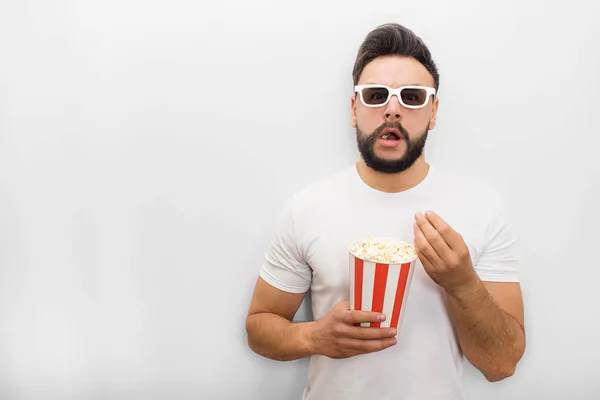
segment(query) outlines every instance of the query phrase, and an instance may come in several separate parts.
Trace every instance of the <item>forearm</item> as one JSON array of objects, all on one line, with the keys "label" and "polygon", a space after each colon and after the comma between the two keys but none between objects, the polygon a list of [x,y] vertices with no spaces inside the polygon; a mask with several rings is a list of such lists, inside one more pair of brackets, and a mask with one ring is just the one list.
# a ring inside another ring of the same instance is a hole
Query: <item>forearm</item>
[{"label": "forearm", "polygon": [[459,341],[466,358],[477,368],[482,372],[489,381],[498,381],[510,376],[514,373],[517,364],[523,354],[525,346],[525,335],[523,329],[516,319],[498,307],[480,280],[476,278],[473,282],[461,289],[448,293],[448,305],[458,331]]},{"label": "forearm", "polygon": [[293,323],[286,319],[275,314],[267,313],[259,313],[248,316],[246,324],[246,328],[248,335],[248,343],[250,348],[258,354],[271,359],[281,361],[289,361],[307,357],[313,354],[310,344],[309,335],[311,326],[314,322]]}]

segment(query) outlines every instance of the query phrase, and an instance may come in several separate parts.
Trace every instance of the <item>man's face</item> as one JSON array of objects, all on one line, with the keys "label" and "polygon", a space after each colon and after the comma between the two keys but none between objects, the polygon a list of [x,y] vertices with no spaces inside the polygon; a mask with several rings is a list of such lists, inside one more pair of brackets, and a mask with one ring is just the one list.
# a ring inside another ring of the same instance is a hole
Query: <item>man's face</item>
[{"label": "man's face", "polygon": [[[397,173],[406,170],[420,157],[427,137],[428,130],[434,128],[438,104],[437,97],[429,96],[426,107],[414,109],[405,107],[401,104],[397,96],[392,96],[388,103],[379,107],[368,107],[362,103],[359,93],[355,93],[351,101],[352,112],[351,125],[356,128],[358,148],[367,165],[377,171],[387,173]],[[434,79],[427,69],[414,58],[394,56],[380,57],[367,64],[360,77],[358,85],[375,84],[385,85],[394,89],[403,86],[415,85],[430,87],[434,87]],[[374,99],[385,99],[381,94],[369,93],[365,90],[363,94]],[[405,98],[408,103],[413,99],[409,93]]]}]

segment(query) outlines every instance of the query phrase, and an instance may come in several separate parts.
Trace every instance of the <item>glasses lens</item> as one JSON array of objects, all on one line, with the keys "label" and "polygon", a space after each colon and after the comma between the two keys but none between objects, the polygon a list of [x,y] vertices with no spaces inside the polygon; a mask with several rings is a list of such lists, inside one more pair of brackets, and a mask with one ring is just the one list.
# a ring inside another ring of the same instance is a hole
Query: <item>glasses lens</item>
[{"label": "glasses lens", "polygon": [[408,88],[402,90],[401,93],[402,101],[406,104],[410,106],[420,106],[425,103],[427,98],[427,94],[426,90],[417,88]]},{"label": "glasses lens", "polygon": [[364,100],[366,104],[372,105],[376,105],[385,103],[387,99],[389,94],[388,90],[384,87],[374,87],[372,88],[367,88],[363,89],[362,95]]}]

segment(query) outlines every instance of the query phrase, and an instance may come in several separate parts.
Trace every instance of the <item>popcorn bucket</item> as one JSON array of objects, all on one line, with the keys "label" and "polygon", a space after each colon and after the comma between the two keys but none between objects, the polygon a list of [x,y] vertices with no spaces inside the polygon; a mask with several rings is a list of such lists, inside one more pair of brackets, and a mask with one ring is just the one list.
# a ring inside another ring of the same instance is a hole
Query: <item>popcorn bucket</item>
[{"label": "popcorn bucket", "polygon": [[386,316],[386,320],[382,322],[367,322],[355,325],[366,327],[390,327],[395,328],[399,331],[402,322],[417,257],[414,247],[402,241],[385,238],[370,239],[355,242],[350,246],[349,257],[350,297],[350,309],[382,313]]}]

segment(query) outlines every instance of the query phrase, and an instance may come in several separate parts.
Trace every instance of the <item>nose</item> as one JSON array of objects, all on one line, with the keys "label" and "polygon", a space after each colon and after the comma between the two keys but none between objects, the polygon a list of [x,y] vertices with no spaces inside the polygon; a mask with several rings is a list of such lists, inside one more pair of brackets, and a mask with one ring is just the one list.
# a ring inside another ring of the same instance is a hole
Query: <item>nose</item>
[{"label": "nose", "polygon": [[396,120],[401,118],[401,110],[402,108],[399,100],[397,96],[393,94],[386,106],[385,113],[385,119],[389,121],[390,120]]}]

